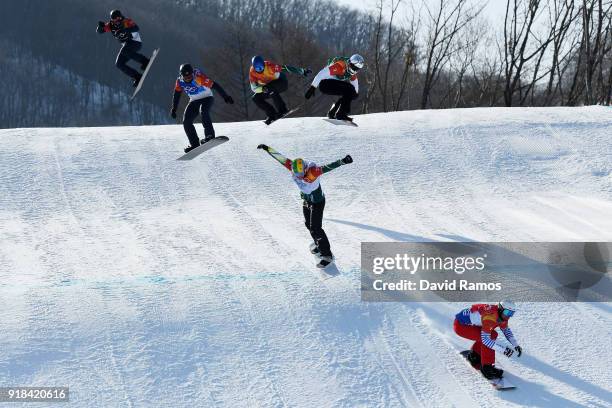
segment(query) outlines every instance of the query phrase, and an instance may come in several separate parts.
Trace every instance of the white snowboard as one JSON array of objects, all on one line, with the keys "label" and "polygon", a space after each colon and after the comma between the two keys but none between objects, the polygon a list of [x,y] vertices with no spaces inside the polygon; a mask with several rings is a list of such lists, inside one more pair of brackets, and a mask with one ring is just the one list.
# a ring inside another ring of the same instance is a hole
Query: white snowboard
[{"label": "white snowboard", "polygon": [[150,59],[148,64],[142,75],[142,76],[130,100],[133,100],[140,90],[145,79],[159,51],[159,47],[153,51],[153,52]]},{"label": "white snowboard", "polygon": [[184,161],[187,160],[191,160],[196,157],[202,153],[228,141],[229,141],[229,138],[225,136],[218,136],[213,139],[199,146],[180,157],[176,160],[180,160]]}]

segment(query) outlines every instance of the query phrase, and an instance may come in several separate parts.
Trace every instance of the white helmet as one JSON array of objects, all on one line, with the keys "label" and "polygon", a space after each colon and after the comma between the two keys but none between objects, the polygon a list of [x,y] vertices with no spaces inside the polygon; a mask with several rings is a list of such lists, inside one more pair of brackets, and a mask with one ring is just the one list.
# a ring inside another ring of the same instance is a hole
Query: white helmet
[{"label": "white helmet", "polygon": [[364,59],[361,55],[357,54],[355,54],[350,57],[349,62],[349,71],[354,74],[358,71],[363,68],[365,64]]},{"label": "white helmet", "polygon": [[499,312],[508,318],[512,316],[516,312],[517,308],[515,303],[514,302],[509,300],[504,300],[506,301],[500,301],[498,306]]}]

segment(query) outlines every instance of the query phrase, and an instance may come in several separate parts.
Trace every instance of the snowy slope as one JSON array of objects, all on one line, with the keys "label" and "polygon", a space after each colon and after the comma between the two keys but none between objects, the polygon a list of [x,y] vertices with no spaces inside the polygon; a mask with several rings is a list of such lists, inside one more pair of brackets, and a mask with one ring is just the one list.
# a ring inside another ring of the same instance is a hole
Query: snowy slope
[{"label": "snowy slope", "polygon": [[[0,132],[0,385],[70,385],[72,405],[82,407],[290,407],[394,407],[609,406],[612,402],[612,352],[612,308],[610,304],[522,304],[512,326],[526,353],[520,360],[501,360],[519,389],[501,394],[479,379],[456,353],[470,344],[454,335],[451,327],[454,314],[465,305],[449,303],[362,303],[359,294],[360,241],[511,241],[612,241],[612,110],[601,107],[576,108],[419,111],[358,116],[359,128],[335,126],[316,118],[285,119],[269,127],[257,122],[216,125],[218,135],[228,135],[232,140],[192,162],[175,161],[187,141],[180,126],[104,128],[14,129]],[[338,262],[339,276],[322,280],[307,249],[310,238],[302,223],[299,195],[285,170],[255,146],[266,143],[291,157],[301,156],[324,164],[350,153],[356,161],[322,177],[327,198],[325,226]]]}]

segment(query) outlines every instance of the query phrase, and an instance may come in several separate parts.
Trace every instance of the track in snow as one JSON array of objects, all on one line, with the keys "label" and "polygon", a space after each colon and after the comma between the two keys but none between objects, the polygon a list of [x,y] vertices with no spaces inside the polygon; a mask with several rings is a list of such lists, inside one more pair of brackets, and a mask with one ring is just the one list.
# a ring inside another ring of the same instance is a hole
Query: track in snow
[{"label": "track in snow", "polygon": [[[231,141],[189,163],[176,162],[185,138],[179,126],[63,129],[17,129],[0,131],[0,372],[0,386],[34,384],[70,385],[72,402],[80,406],[390,406],[606,406],[611,400],[611,354],[590,348],[593,335],[610,338],[611,304],[523,304],[512,325],[525,350],[525,359],[500,362],[517,377],[517,391],[500,394],[475,376],[456,353],[468,345],[451,332],[452,317],[463,304],[368,304],[359,301],[360,241],[487,240],[611,240],[612,223],[612,152],[609,141],[610,115],[605,107],[540,109],[482,109],[409,112],[358,116],[359,128],[338,129],[317,118],[284,119],[268,129],[260,123],[218,124],[217,133],[229,135]],[[302,156],[324,164],[350,153],[356,162],[325,175],[321,181],[327,198],[325,227],[338,260],[340,275],[322,281],[308,251],[309,236],[303,226],[298,192],[283,168],[255,147],[263,142],[290,156]],[[262,128],[261,139],[250,138],[254,126]]]}]

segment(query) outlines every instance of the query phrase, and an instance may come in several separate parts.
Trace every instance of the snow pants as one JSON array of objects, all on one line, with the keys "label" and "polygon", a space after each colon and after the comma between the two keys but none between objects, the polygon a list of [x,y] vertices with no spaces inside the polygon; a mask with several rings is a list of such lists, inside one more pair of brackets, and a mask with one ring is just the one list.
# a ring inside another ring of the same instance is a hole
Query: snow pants
[{"label": "snow pants", "polygon": [[[495,365],[495,351],[484,345],[481,340],[481,336],[482,326],[475,326],[463,325],[455,318],[454,325],[454,330],[457,335],[467,339],[474,340],[475,342],[472,347],[471,350],[480,356],[481,361],[481,365]],[[494,329],[490,336],[494,341],[497,337],[497,333]]]},{"label": "snow pants", "polygon": [[193,123],[199,114],[201,114],[203,127],[204,127],[205,138],[214,137],[215,133],[210,114],[210,110],[214,101],[214,97],[211,96],[189,102],[184,112],[183,119],[183,126],[191,146],[200,146],[200,141],[197,132]]},{"label": "snow pants", "polygon": [[148,58],[138,52],[142,46],[142,42],[129,40],[124,42],[117,56],[115,64],[117,68],[118,68],[127,75],[134,79],[138,78],[140,73],[127,65],[127,62],[131,60],[135,60],[141,64],[141,66],[145,66],[149,62]]},{"label": "snow pants", "polygon": [[351,110],[351,104],[352,100],[357,98],[357,94],[354,87],[349,82],[333,79],[325,79],[320,82],[319,89],[321,93],[331,95],[340,95],[341,97],[337,100],[336,105],[339,107],[335,114],[341,114],[348,115]]},{"label": "snow pants", "polygon": [[[263,92],[254,94],[252,98],[255,104],[266,113],[267,117],[274,117],[277,112],[283,112],[287,110],[286,104],[280,95],[280,93],[285,92],[288,88],[288,81],[285,74],[281,73],[278,79],[270,82],[265,86],[272,92],[268,93],[263,93]],[[276,109],[265,100],[272,97]]]},{"label": "snow pants", "polygon": [[303,212],[305,220],[305,224],[320,252],[321,256],[332,256],[332,254],[329,241],[325,232],[322,228],[322,222],[325,203],[325,199],[321,202],[315,203],[310,203],[304,200],[303,207]]}]

